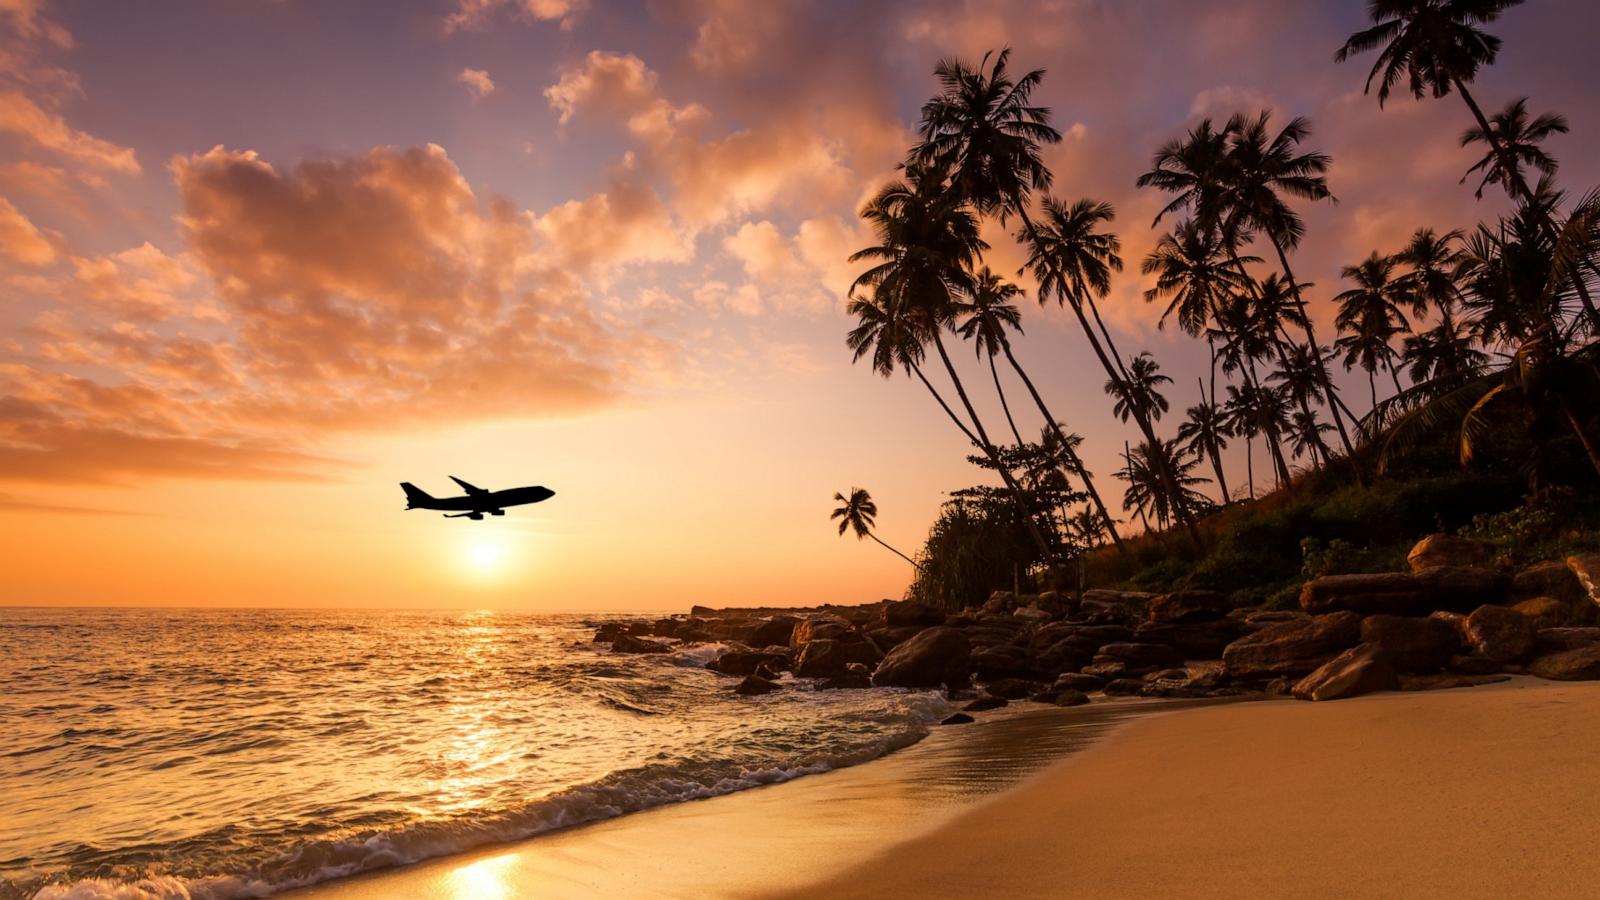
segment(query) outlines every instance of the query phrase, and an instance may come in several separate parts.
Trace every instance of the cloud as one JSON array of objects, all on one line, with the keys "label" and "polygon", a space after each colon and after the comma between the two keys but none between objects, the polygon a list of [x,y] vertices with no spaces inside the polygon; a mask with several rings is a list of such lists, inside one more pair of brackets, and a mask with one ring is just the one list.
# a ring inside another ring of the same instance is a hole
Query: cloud
[{"label": "cloud", "polygon": [[444,19],[446,33],[462,30],[471,30],[483,28],[503,9],[510,9],[516,17],[531,21],[558,21],[564,30],[574,27],[578,15],[587,7],[587,0],[456,0],[454,11]]},{"label": "cloud", "polygon": [[641,182],[622,180],[589,197],[559,204],[534,221],[534,228],[542,243],[536,255],[544,267],[580,273],[601,273],[619,266],[647,263],[683,263],[694,256],[694,233],[680,227],[655,191]]},{"label": "cloud", "polygon": [[141,171],[133,149],[119,146],[68,126],[60,115],[46,110],[18,90],[0,90],[0,132],[14,133],[31,144],[59,153],[85,165],[126,174],[137,174]]},{"label": "cloud", "polygon": [[581,64],[565,68],[556,84],[546,89],[544,94],[563,126],[580,113],[623,122],[628,131],[649,142],[660,143],[670,139],[682,123],[702,119],[707,111],[693,103],[679,108],[658,95],[658,77],[638,56],[594,50],[586,55]]},{"label": "cloud", "polygon": [[496,86],[487,71],[478,69],[464,68],[458,75],[456,79],[459,83],[465,85],[475,98],[485,97],[494,92]]},{"label": "cloud", "polygon": [[52,265],[58,258],[57,245],[60,239],[59,235],[41,230],[24,215],[6,198],[0,196],[0,252],[23,265],[34,267],[42,267]]}]

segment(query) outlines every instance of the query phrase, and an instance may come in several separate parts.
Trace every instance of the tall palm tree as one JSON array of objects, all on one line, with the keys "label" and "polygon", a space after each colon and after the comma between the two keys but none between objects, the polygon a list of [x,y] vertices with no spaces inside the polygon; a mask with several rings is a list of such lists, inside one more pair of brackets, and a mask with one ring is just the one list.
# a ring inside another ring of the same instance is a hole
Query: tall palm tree
[{"label": "tall palm tree", "polygon": [[1297,411],[1292,414],[1289,432],[1291,437],[1290,442],[1293,457],[1297,459],[1303,456],[1309,456],[1314,460],[1319,452],[1325,452],[1325,444],[1321,434],[1331,430],[1332,426],[1319,422],[1316,418],[1301,411]]},{"label": "tall palm tree", "polygon": [[[1144,293],[1145,302],[1171,297],[1158,322],[1158,327],[1164,327],[1167,319],[1175,314],[1179,328],[1192,337],[1201,336],[1215,311],[1225,299],[1241,289],[1243,278],[1215,229],[1202,228],[1194,219],[1179,222],[1169,234],[1164,234],[1140,266],[1142,274],[1155,276],[1155,285]],[[1241,262],[1260,262],[1256,257],[1242,257]]]},{"label": "tall palm tree", "polygon": [[832,512],[830,519],[839,519],[838,532],[841,537],[849,530],[853,530],[858,540],[864,537],[869,537],[917,568],[921,568],[917,562],[884,541],[873,532],[877,507],[867,490],[853,487],[848,496],[838,492],[834,496],[834,501],[843,504]]},{"label": "tall palm tree", "polygon": [[1488,362],[1488,355],[1472,346],[1470,324],[1464,324],[1452,318],[1445,318],[1432,328],[1417,332],[1405,338],[1401,355],[1407,365],[1412,380],[1419,383],[1449,376],[1465,376],[1477,374]]},{"label": "tall palm tree", "polygon": [[[1177,452],[1175,442],[1158,440],[1154,442],[1142,442],[1126,454],[1124,468],[1115,475],[1128,483],[1123,503],[1148,518],[1154,518],[1159,527],[1166,528],[1180,505],[1201,506],[1208,501],[1195,487],[1207,480],[1191,473],[1200,461]],[[1177,493],[1172,492],[1167,486],[1170,481],[1177,481]],[[1171,479],[1160,474],[1163,470],[1174,474]]]},{"label": "tall palm tree", "polygon": [[1105,392],[1115,399],[1113,411],[1121,421],[1126,422],[1132,414],[1141,413],[1152,421],[1158,421],[1171,407],[1160,391],[1160,385],[1173,382],[1171,378],[1160,373],[1160,366],[1149,352],[1142,352],[1130,362],[1127,378],[1120,380],[1114,379],[1107,382]]},{"label": "tall palm tree", "polygon": [[1507,193],[1515,196],[1519,182],[1525,187],[1527,183],[1522,167],[1526,165],[1537,169],[1546,177],[1553,176],[1558,166],[1557,161],[1538,145],[1552,134],[1569,132],[1569,126],[1565,117],[1559,114],[1542,114],[1530,120],[1525,97],[1511,102],[1505,109],[1489,118],[1489,130],[1475,126],[1466,130],[1461,137],[1461,146],[1466,147],[1478,142],[1491,145],[1484,157],[1471,167],[1461,179],[1463,183],[1476,172],[1483,172],[1483,177],[1475,192],[1477,198],[1482,199],[1485,187],[1492,183],[1501,185]]},{"label": "tall palm tree", "polygon": [[[992,463],[1018,506],[1021,516],[1045,560],[1053,557],[1052,548],[1035,521],[1020,485],[999,455],[969,397],[944,344],[942,332],[952,324],[957,294],[971,291],[971,267],[986,245],[978,235],[978,221],[961,199],[945,189],[943,173],[914,165],[906,167],[906,179],[888,184],[866,204],[860,215],[870,223],[878,243],[850,256],[852,262],[868,260],[875,264],[856,278],[849,291],[853,298],[864,289],[871,289],[877,312],[854,306],[857,315],[869,314],[863,324],[870,326],[859,342],[852,334],[851,343],[858,359],[867,351],[883,319],[902,321],[893,337],[909,337],[934,347],[967,416],[965,423],[944,404],[947,413]],[[900,360],[905,354],[892,350],[890,360]]]},{"label": "tall palm tree", "polygon": [[1399,305],[1413,303],[1406,291],[1406,284],[1394,277],[1395,259],[1373,252],[1362,263],[1342,268],[1341,276],[1357,285],[1335,296],[1334,300],[1340,306],[1335,323],[1341,335],[1336,345],[1344,350],[1346,369],[1357,361],[1368,372],[1373,408],[1377,405],[1374,373],[1379,368],[1386,368],[1392,376],[1397,394],[1402,391],[1394,365],[1395,353],[1391,343],[1398,334],[1409,328],[1409,322]]},{"label": "tall palm tree", "polygon": [[1457,321],[1456,314],[1462,295],[1458,275],[1463,269],[1465,255],[1459,246],[1464,237],[1458,229],[1440,235],[1428,228],[1419,228],[1394,258],[1412,270],[1399,278],[1412,301],[1413,312],[1420,316],[1429,308],[1438,311],[1439,321],[1431,328],[1417,331],[1403,340],[1402,355],[1413,381],[1420,383],[1447,376],[1475,373],[1487,363],[1488,356],[1471,346],[1471,328]]},{"label": "tall palm tree", "polygon": [[[1290,476],[1279,442],[1279,436],[1289,430],[1291,424],[1288,405],[1282,391],[1267,385],[1247,383],[1243,386],[1228,385],[1229,400],[1226,407],[1232,426],[1236,432],[1247,436],[1247,460],[1250,454],[1249,438],[1263,434],[1273,465],[1275,480],[1280,485],[1287,482]],[[1252,465],[1252,496],[1253,492],[1253,469]]]},{"label": "tall palm tree", "polygon": [[1202,382],[1200,403],[1186,409],[1186,419],[1177,430],[1176,439],[1184,450],[1197,456],[1204,456],[1210,459],[1219,489],[1222,504],[1226,505],[1231,501],[1220,453],[1227,445],[1227,439],[1233,435],[1232,425],[1224,409],[1206,398],[1205,388]]}]

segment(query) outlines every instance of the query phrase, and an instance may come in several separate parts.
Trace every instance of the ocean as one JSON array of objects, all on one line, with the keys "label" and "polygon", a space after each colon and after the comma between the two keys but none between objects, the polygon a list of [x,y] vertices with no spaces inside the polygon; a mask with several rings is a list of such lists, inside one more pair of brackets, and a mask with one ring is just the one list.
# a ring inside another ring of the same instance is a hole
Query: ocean
[{"label": "ocean", "polygon": [[732,695],[733,680],[703,668],[722,647],[702,644],[663,655],[616,655],[589,641],[603,616],[443,611],[31,609],[0,609],[0,897],[256,897],[358,873],[410,863],[687,800],[705,798],[863,762],[917,742],[951,707],[938,693],[888,690],[815,691],[802,683],[760,698]]}]

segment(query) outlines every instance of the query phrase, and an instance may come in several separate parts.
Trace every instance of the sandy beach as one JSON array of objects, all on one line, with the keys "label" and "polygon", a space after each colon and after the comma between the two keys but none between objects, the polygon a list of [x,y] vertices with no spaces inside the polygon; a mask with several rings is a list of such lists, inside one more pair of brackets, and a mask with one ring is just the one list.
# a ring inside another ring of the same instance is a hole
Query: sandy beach
[{"label": "sandy beach", "polygon": [[[305,895],[329,898],[514,896],[933,897],[1574,897],[1599,895],[1600,771],[1592,756],[1600,734],[1600,684],[1558,684],[1521,679],[1505,685],[1464,690],[1383,694],[1332,703],[1260,702],[1185,709],[1126,721],[1080,753],[1059,732],[1042,748],[1037,740],[1086,709],[942,730],[923,744],[881,762],[704,802],[682,804],[493,850],[325,886]],[[1006,779],[1001,773],[979,787],[963,782],[1031,742],[1035,753],[1070,754],[992,795]],[[1105,732],[1106,720],[1085,717],[1084,739]]]}]

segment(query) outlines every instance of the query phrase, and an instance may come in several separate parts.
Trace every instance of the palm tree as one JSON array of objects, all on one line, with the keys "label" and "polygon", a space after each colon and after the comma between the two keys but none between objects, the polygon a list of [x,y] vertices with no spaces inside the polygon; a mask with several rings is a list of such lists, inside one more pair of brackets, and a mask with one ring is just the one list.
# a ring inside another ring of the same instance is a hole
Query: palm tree
[{"label": "palm tree", "polygon": [[[1045,560],[1052,557],[1052,549],[1030,513],[1021,488],[989,438],[943,343],[942,332],[951,324],[957,295],[971,290],[971,267],[986,245],[978,236],[978,221],[959,198],[945,188],[942,174],[913,165],[906,168],[906,179],[888,184],[866,204],[860,215],[871,224],[878,243],[853,254],[849,261],[872,260],[875,264],[856,278],[849,291],[853,299],[864,287],[873,291],[873,301],[863,306],[851,305],[866,329],[859,340],[853,332],[850,341],[858,359],[874,346],[885,321],[897,322],[892,337],[933,345],[966,413],[965,422],[934,392],[950,417],[991,462],[1015,500],[1030,533]],[[890,361],[905,361],[904,350],[890,349]]]},{"label": "palm tree", "polygon": [[1200,383],[1201,403],[1186,409],[1186,420],[1177,428],[1176,439],[1184,450],[1197,456],[1206,456],[1210,459],[1219,489],[1222,504],[1226,505],[1231,501],[1220,453],[1227,445],[1227,438],[1233,436],[1232,425],[1224,409],[1206,398],[1204,383]]},{"label": "palm tree", "polygon": [[[1202,506],[1209,501],[1194,487],[1207,481],[1191,473],[1200,460],[1176,452],[1176,442],[1157,439],[1154,443],[1142,442],[1125,455],[1125,469],[1116,473],[1116,477],[1128,483],[1123,503],[1147,519],[1154,518],[1159,527],[1166,528],[1179,505]],[[1178,493],[1173,493],[1167,486],[1172,480],[1178,484]],[[1164,471],[1171,473],[1171,478],[1161,475]]]},{"label": "palm tree", "polygon": [[1422,382],[1449,376],[1465,376],[1477,374],[1488,362],[1488,355],[1471,346],[1470,324],[1464,324],[1450,318],[1444,318],[1433,328],[1411,334],[1404,339],[1402,358],[1409,367],[1410,376],[1414,382]]},{"label": "palm tree", "polygon": [[1423,382],[1447,376],[1475,373],[1487,363],[1487,355],[1471,347],[1471,328],[1459,323],[1455,316],[1462,295],[1457,275],[1464,269],[1465,253],[1458,247],[1464,237],[1458,229],[1441,235],[1428,228],[1419,228],[1394,259],[1412,268],[1400,279],[1413,303],[1413,311],[1420,316],[1429,306],[1439,312],[1439,321],[1433,328],[1417,331],[1404,339],[1402,354],[1414,382]]},{"label": "palm tree", "polygon": [[1297,411],[1292,414],[1290,429],[1290,443],[1293,457],[1297,459],[1305,455],[1315,460],[1319,452],[1326,453],[1322,434],[1333,429],[1330,425],[1321,422],[1303,411]]},{"label": "palm tree", "polygon": [[1396,261],[1375,251],[1362,263],[1342,268],[1341,276],[1357,285],[1333,298],[1340,305],[1335,324],[1341,335],[1336,345],[1345,351],[1344,363],[1347,369],[1357,361],[1368,372],[1373,408],[1377,405],[1374,373],[1378,367],[1387,368],[1393,378],[1397,395],[1402,391],[1394,365],[1395,352],[1390,343],[1398,333],[1409,328],[1409,323],[1400,307],[1401,303],[1414,304],[1406,292],[1406,284],[1393,278]]},{"label": "palm tree", "polygon": [[[1258,435],[1264,435],[1273,464],[1275,480],[1280,485],[1288,481],[1290,475],[1279,444],[1279,436],[1290,428],[1289,410],[1282,391],[1266,385],[1248,383],[1243,386],[1228,385],[1229,401],[1225,407],[1233,430],[1247,437],[1247,461],[1251,452],[1249,440]],[[1251,468],[1251,489],[1254,496],[1252,463]]]},{"label": "palm tree", "polygon": [[1489,150],[1461,179],[1462,184],[1476,172],[1483,171],[1483,177],[1475,192],[1477,198],[1482,199],[1484,188],[1493,183],[1501,185],[1509,195],[1516,196],[1516,184],[1527,185],[1522,166],[1527,165],[1537,169],[1546,177],[1553,176],[1558,166],[1557,162],[1538,145],[1552,134],[1569,132],[1569,126],[1565,117],[1558,114],[1543,114],[1529,121],[1526,96],[1511,102],[1503,111],[1490,117],[1488,131],[1476,126],[1466,130],[1460,139],[1463,147],[1478,143],[1490,144]]},{"label": "palm tree", "polygon": [[839,519],[838,532],[841,537],[849,530],[853,530],[858,540],[864,537],[869,537],[917,568],[921,568],[917,562],[879,538],[872,530],[875,526],[875,517],[878,511],[875,503],[867,490],[853,487],[847,497],[839,492],[834,495],[834,501],[844,504],[832,512],[830,519]]},{"label": "palm tree", "polygon": [[1020,314],[1012,299],[1023,296],[1023,291],[1015,285],[1005,281],[985,266],[973,275],[972,287],[969,293],[955,302],[954,312],[958,318],[965,317],[956,330],[962,338],[973,341],[978,355],[986,357],[996,391],[1009,426],[1019,446],[1025,443],[1017,428],[999,377],[995,360],[1007,338],[1006,331],[1011,328],[1021,334]]},{"label": "palm tree", "polygon": [[1168,402],[1160,392],[1160,384],[1173,382],[1171,378],[1159,373],[1160,366],[1149,352],[1144,352],[1132,359],[1126,378],[1122,380],[1112,379],[1105,386],[1106,393],[1115,398],[1113,413],[1125,423],[1131,415],[1141,413],[1152,421],[1158,421],[1170,407]]},{"label": "palm tree", "polygon": [[[1158,321],[1158,327],[1164,327],[1167,318],[1176,313],[1178,325],[1188,335],[1196,337],[1202,334],[1215,311],[1223,301],[1241,288],[1243,279],[1215,229],[1203,228],[1193,219],[1178,223],[1171,233],[1162,236],[1154,249],[1141,264],[1141,274],[1157,276],[1154,286],[1143,294],[1147,303],[1166,297],[1172,298]],[[1256,257],[1243,257],[1242,262],[1260,262]]]}]

